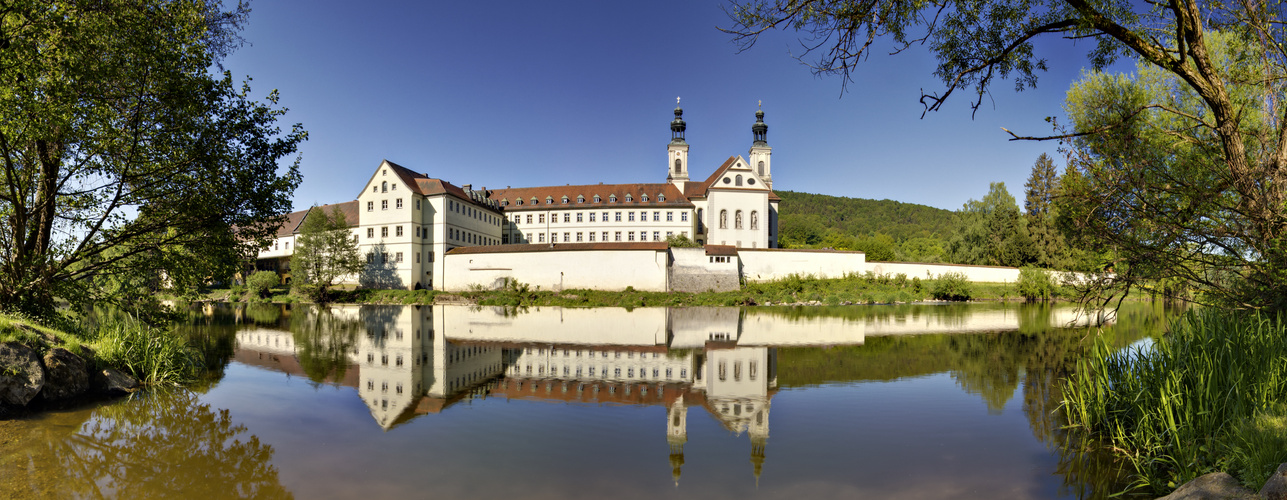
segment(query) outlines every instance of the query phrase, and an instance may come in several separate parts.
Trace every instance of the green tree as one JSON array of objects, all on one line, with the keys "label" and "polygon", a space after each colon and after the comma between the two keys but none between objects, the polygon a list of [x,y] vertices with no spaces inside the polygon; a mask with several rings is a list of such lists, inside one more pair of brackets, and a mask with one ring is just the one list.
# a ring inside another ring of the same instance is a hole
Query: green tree
[{"label": "green tree", "polygon": [[[1156,75],[1154,86],[1129,86],[1124,80],[1096,82],[1102,93],[1084,91],[1087,116],[1076,120],[1075,130],[1053,137],[1012,136],[1016,139],[1070,139],[1099,148],[1084,168],[1091,185],[1120,186],[1110,194],[1094,197],[1101,214],[1125,214],[1115,206],[1126,205],[1137,218],[1104,217],[1100,235],[1117,246],[1119,261],[1111,264],[1129,287],[1135,277],[1183,276],[1207,287],[1224,301],[1255,308],[1287,309],[1287,139],[1287,121],[1276,108],[1283,100],[1287,69],[1287,39],[1282,9],[1263,2],[1168,0],[1160,2],[1130,2],[1123,0],[933,1],[731,0],[729,32],[747,49],[764,33],[780,27],[803,33],[803,44],[815,73],[849,75],[872,47],[892,43],[895,53],[926,43],[939,60],[935,73],[945,87],[920,97],[926,112],[938,110],[955,91],[970,92],[975,111],[997,79],[1013,79],[1016,90],[1034,86],[1047,61],[1035,55],[1033,41],[1039,38],[1094,39],[1097,45],[1088,56],[1093,69],[1100,70],[1124,54],[1138,59],[1141,75]],[[1220,49],[1222,36],[1235,43],[1232,50]],[[1155,236],[1145,236],[1149,225],[1159,228]]]},{"label": "green tree", "polygon": [[981,200],[969,200],[959,213],[961,224],[949,240],[947,249],[949,261],[957,263],[979,265],[1020,266],[1035,261],[1035,249],[1028,235],[1026,223],[1020,212],[1014,197],[1006,189],[1004,183],[996,182],[990,184],[989,193]]},{"label": "green tree", "polygon": [[214,75],[210,68],[241,42],[237,34],[249,11],[243,3],[225,12],[217,0],[11,0],[0,11],[0,249],[0,308],[50,316],[57,298],[77,303],[122,301],[113,280],[156,275],[160,282],[182,288],[216,277],[231,276],[256,245],[268,241],[290,204],[289,197],[299,180],[297,161],[281,169],[278,161],[293,154],[306,134],[297,124],[286,134],[277,125],[285,110],[275,108],[276,93],[269,94],[266,105],[251,99],[248,85],[236,86],[229,74]]},{"label": "green tree", "polygon": [[[1282,172],[1264,174],[1252,189],[1242,185],[1241,168],[1230,164],[1214,115],[1201,95],[1188,89],[1177,76],[1141,62],[1133,74],[1087,74],[1069,90],[1066,106],[1074,131],[1101,130],[1098,134],[1078,136],[1073,143],[1072,175],[1065,175],[1059,218],[1087,246],[1113,252],[1101,266],[1114,273],[1093,295],[1107,300],[1133,287],[1149,287],[1156,293],[1188,299],[1185,283],[1197,285],[1205,292],[1197,300],[1234,306],[1282,310],[1287,307],[1287,236],[1285,228]],[[1282,121],[1273,107],[1281,95],[1264,84],[1262,78],[1279,70],[1267,67],[1261,46],[1236,33],[1208,33],[1207,48],[1218,71],[1232,83],[1225,91],[1240,110],[1241,122],[1227,124],[1237,128],[1246,145],[1247,165],[1270,165],[1275,161],[1262,156],[1273,153]],[[1276,209],[1265,211],[1262,205],[1272,200]]]},{"label": "green tree", "polygon": [[1070,264],[1069,250],[1062,232],[1057,228],[1055,197],[1058,191],[1059,176],[1052,160],[1043,152],[1033,165],[1032,172],[1025,186],[1025,202],[1027,229],[1036,253],[1035,262],[1039,267],[1058,269],[1067,269]]},{"label": "green tree", "polygon": [[356,240],[351,233],[345,216],[338,206],[333,208],[330,214],[316,207],[311,208],[300,227],[295,250],[291,258],[291,268],[294,274],[292,283],[296,289],[314,301],[325,302],[329,291],[342,277],[360,273],[366,264],[360,256]]}]

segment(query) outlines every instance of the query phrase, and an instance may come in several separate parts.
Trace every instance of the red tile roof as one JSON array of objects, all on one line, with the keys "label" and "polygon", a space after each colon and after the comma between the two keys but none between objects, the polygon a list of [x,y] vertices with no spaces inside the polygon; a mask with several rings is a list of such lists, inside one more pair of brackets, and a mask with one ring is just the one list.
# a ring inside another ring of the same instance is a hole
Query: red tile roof
[{"label": "red tile roof", "polygon": [[342,214],[344,214],[347,224],[351,227],[355,227],[360,224],[358,203],[356,200],[342,203],[323,205],[288,214],[286,222],[278,228],[277,237],[287,237],[298,232],[300,226],[309,211],[315,208],[322,210],[328,213],[335,208],[339,208]]},{"label": "red tile roof", "polygon": [[566,243],[544,244],[518,244],[458,247],[447,251],[448,255],[471,254],[534,252],[563,251],[621,250],[651,250],[660,251],[667,250],[670,246],[665,242],[608,242],[604,243]]},{"label": "red tile roof", "polygon": [[475,192],[479,194],[481,199],[477,199],[464,189],[441,179],[432,178],[424,174],[413,171],[386,159],[384,162],[388,164],[399,178],[417,194],[425,196],[444,194],[449,194],[467,203],[500,214],[499,206],[494,206],[484,201],[486,198],[481,197],[481,193]]},{"label": "red tile roof", "polygon": [[[597,208],[618,206],[633,207],[677,207],[690,208],[694,205],[671,183],[637,183],[635,184],[607,184],[573,185],[500,189],[490,190],[487,194],[490,199],[504,204],[504,210],[508,211],[584,208]],[[594,202],[594,195],[599,195],[601,199],[599,203]],[[616,195],[616,202],[609,202],[611,195]],[[584,196],[584,203],[578,203],[578,196]],[[562,200],[565,195],[569,199],[565,205]],[[626,201],[627,194],[631,196],[631,201]],[[664,197],[665,201],[659,201],[659,195]],[[536,203],[532,203],[532,198],[536,198]],[[645,194],[648,201],[643,201]]]},{"label": "red tile roof", "polygon": [[704,246],[706,255],[725,256],[735,256],[738,252],[737,247],[732,245],[719,245],[709,244]]}]

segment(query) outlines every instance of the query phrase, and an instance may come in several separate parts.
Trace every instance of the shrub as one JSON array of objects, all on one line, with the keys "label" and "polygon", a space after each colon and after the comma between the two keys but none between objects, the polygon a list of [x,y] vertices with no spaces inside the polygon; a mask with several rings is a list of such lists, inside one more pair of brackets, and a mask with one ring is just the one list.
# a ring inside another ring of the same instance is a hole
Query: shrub
[{"label": "shrub", "polygon": [[250,293],[257,298],[267,298],[270,294],[270,289],[281,282],[276,272],[270,271],[258,271],[251,275],[247,280],[247,286]]},{"label": "shrub", "polygon": [[1020,296],[1023,296],[1027,301],[1031,302],[1039,300],[1045,301],[1051,299],[1056,291],[1056,284],[1050,273],[1042,269],[1031,267],[1025,267],[1020,269],[1017,285],[1017,290]]},{"label": "shrub", "polygon": [[963,273],[955,272],[941,274],[935,281],[930,294],[937,300],[960,301],[966,301],[972,299],[972,284]]}]

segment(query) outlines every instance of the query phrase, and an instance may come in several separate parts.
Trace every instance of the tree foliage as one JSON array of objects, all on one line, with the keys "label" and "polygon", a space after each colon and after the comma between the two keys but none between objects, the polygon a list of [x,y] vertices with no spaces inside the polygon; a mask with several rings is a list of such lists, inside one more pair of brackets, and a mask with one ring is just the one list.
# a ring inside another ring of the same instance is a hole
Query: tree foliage
[{"label": "tree foliage", "polygon": [[949,240],[947,251],[952,262],[976,265],[989,265],[1018,267],[1035,261],[1035,249],[1029,236],[1026,221],[1021,215],[1015,199],[1006,189],[1004,183],[990,183],[989,193],[981,200],[969,200],[960,211],[961,225]]},{"label": "tree foliage", "polygon": [[266,242],[289,207],[289,196],[299,181],[297,162],[282,170],[277,161],[293,154],[306,134],[297,124],[284,134],[277,125],[285,110],[276,107],[276,93],[269,94],[266,104],[251,99],[249,85],[236,86],[229,74],[213,75],[210,68],[241,42],[237,34],[249,10],[242,4],[226,12],[216,0],[123,0],[67,1],[11,0],[0,12],[0,201],[0,307],[49,315],[57,298],[78,302],[121,300],[111,283],[143,276],[159,277],[156,282],[181,287],[232,274],[254,246],[244,241]]},{"label": "tree foliage", "polygon": [[313,207],[306,216],[299,229],[294,252],[291,258],[291,267],[293,274],[293,286],[315,301],[325,302],[328,290],[345,276],[360,273],[366,265],[359,253],[357,242],[351,233],[345,216],[337,206],[328,215],[324,210]]},{"label": "tree foliage", "polygon": [[1287,82],[1287,35],[1281,5],[1262,2],[1175,0],[1136,3],[1123,0],[1056,0],[963,2],[946,0],[848,2],[841,0],[732,1],[728,11],[732,24],[726,28],[747,49],[765,32],[781,27],[802,33],[802,43],[815,73],[849,75],[877,42],[892,44],[895,53],[925,43],[939,60],[935,74],[943,83],[942,90],[921,95],[926,112],[939,109],[957,90],[972,92],[976,111],[997,79],[1012,79],[1016,90],[1034,86],[1047,61],[1036,56],[1032,45],[1037,38],[1095,39],[1089,65],[1098,71],[1123,54],[1137,58],[1145,85],[1131,85],[1121,77],[1094,76],[1093,87],[1082,88],[1085,116],[1075,119],[1074,130],[1054,137],[1012,136],[1016,139],[1073,138],[1085,160],[1079,167],[1088,194],[1101,187],[1110,189],[1069,217],[1115,253],[1115,282],[1127,287],[1144,280],[1181,277],[1206,287],[1218,301],[1256,308],[1287,309],[1287,122],[1279,108]]},{"label": "tree foliage", "polygon": [[1059,175],[1052,160],[1043,152],[1033,165],[1032,172],[1025,186],[1025,203],[1027,227],[1035,252],[1034,261],[1039,267],[1057,269],[1068,269],[1071,265],[1071,250],[1068,246],[1062,231],[1056,224],[1057,211],[1055,201],[1059,188]]}]

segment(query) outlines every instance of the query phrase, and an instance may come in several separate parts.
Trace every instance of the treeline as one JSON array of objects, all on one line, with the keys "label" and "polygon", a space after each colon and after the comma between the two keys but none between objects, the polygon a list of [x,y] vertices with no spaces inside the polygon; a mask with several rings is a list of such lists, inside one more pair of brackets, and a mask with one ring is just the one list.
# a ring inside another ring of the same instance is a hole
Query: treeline
[{"label": "treeline", "polygon": [[1025,199],[1022,209],[1003,183],[991,183],[988,193],[978,200],[972,199],[955,212],[922,205],[888,200],[871,200],[781,191],[779,244],[786,248],[825,248],[866,252],[868,261],[940,262],[977,265],[1030,266],[1064,270],[1082,269],[1092,260],[1087,252],[1072,245],[1057,223],[1060,177],[1049,157],[1043,153],[1035,163],[1025,188]]}]

